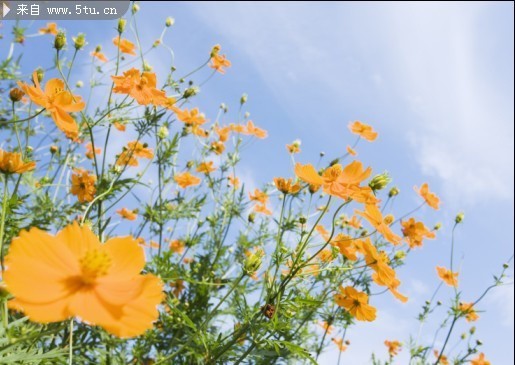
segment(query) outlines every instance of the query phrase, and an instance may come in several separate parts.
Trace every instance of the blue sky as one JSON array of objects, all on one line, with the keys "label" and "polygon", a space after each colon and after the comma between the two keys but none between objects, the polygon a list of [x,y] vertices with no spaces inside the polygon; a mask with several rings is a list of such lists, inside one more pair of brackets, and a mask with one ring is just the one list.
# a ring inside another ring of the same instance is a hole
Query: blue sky
[{"label": "blue sky", "polygon": [[[164,40],[174,49],[177,69],[184,71],[191,70],[203,62],[214,44],[220,43],[233,65],[223,77],[215,77],[201,89],[197,104],[211,119],[215,118],[219,103],[224,102],[236,110],[242,92],[249,94],[247,107],[254,121],[269,131],[269,140],[254,143],[245,151],[240,176],[250,185],[258,186],[290,171],[290,160],[283,147],[295,139],[302,140],[302,154],[297,158],[303,162],[316,162],[321,150],[330,158],[340,155],[355,139],[347,132],[347,123],[357,119],[373,125],[381,135],[374,144],[360,142],[357,149],[361,160],[374,166],[377,172],[388,170],[403,194],[396,207],[397,212],[406,212],[420,203],[412,187],[426,181],[442,197],[443,205],[438,215],[426,208],[417,215],[429,224],[441,221],[445,224],[436,241],[428,241],[422,250],[417,250],[399,274],[411,302],[403,306],[389,298],[381,299],[378,323],[359,325],[349,336],[352,344],[344,355],[344,363],[367,364],[372,350],[385,357],[383,341],[387,339],[409,340],[405,335],[418,329],[415,317],[438,283],[434,269],[435,265],[447,265],[451,224],[457,212],[464,211],[466,219],[457,234],[457,258],[461,266],[461,287],[467,300],[476,299],[514,249],[513,204],[514,91],[513,3],[282,3],[243,3],[143,2],[138,22],[143,44],[150,44],[159,37],[166,16],[173,16],[176,21]],[[513,364],[513,285],[497,289],[479,307],[486,310],[477,325],[488,358],[495,364]],[[85,31],[91,50],[97,44],[103,44],[105,53],[112,57],[115,53],[110,40],[115,36],[114,23],[105,21],[93,22],[59,22],[71,35]],[[170,54],[159,50],[148,55],[148,61],[162,76],[170,66]],[[27,39],[27,56],[51,45],[51,39],[37,37]],[[35,65],[51,65],[51,54],[42,52]],[[321,363],[335,363],[336,351],[323,354]],[[88,81],[89,67],[75,77]],[[450,297],[450,291],[443,291],[443,297]],[[2,56],[8,51],[0,44]]]}]

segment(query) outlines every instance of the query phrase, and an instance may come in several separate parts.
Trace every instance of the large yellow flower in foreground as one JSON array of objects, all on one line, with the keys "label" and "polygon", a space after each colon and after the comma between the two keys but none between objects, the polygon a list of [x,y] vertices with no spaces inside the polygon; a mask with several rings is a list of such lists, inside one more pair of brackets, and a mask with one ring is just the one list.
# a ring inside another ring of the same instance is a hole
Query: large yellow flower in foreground
[{"label": "large yellow flower in foreground", "polygon": [[6,258],[6,270],[3,275],[8,291],[16,297],[9,302],[9,307],[23,312],[33,321],[43,323],[63,321],[71,317],[77,317],[92,325],[99,325],[112,334],[122,338],[134,337],[144,333],[158,317],[157,305],[163,300],[162,284],[158,278],[150,274],[139,275],[145,264],[143,249],[131,236],[112,238],[102,245],[94,233],[86,226],[81,227],[76,222],[66,227],[55,236],[36,228],[21,232],[19,236],[13,240]]},{"label": "large yellow flower in foreground", "polygon": [[65,89],[65,84],[62,80],[55,78],[50,80],[46,83],[44,92],[39,83],[37,73],[34,71],[33,76],[34,87],[22,82],[17,83],[20,87],[30,98],[34,103],[46,109],[50,114],[59,129],[65,133],[67,137],[73,140],[77,139],[79,130],[78,126],[75,120],[69,113],[74,112],[78,112],[84,109],[85,105],[80,96],[74,95]]}]

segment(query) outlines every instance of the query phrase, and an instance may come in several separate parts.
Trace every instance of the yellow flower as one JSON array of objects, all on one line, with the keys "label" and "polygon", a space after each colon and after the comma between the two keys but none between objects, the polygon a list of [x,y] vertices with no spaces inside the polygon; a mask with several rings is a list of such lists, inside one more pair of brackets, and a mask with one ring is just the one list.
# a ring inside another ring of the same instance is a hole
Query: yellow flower
[{"label": "yellow flower", "polygon": [[[63,321],[71,317],[78,317],[86,323],[100,326],[115,336],[126,338],[140,335],[150,328],[158,316],[157,307],[163,299],[162,285],[159,279],[152,275],[140,275],[145,263],[143,250],[131,236],[110,238],[105,244],[101,244],[97,236],[86,226],[80,227],[76,221],[54,236],[37,228],[21,231],[19,236],[13,240],[6,258],[6,270],[4,274],[4,280],[9,291],[15,298],[9,301],[9,307],[25,313],[32,321],[46,323]],[[33,284],[37,277],[37,285]]]},{"label": "yellow flower", "polygon": [[185,173],[176,174],[174,177],[175,182],[182,188],[186,188],[190,186],[195,186],[200,184],[201,180],[201,179],[195,176],[188,172],[183,172]]},{"label": "yellow flower", "polygon": [[475,359],[471,360],[471,361],[470,365],[491,365],[490,361],[486,360],[485,355],[484,353],[480,353]]},{"label": "yellow flower", "polygon": [[172,105],[172,106],[169,108],[173,110],[179,120],[189,126],[193,126],[195,125],[199,126],[205,123],[206,119],[204,114],[200,112],[198,108],[193,108],[191,111],[186,108],[182,110]]},{"label": "yellow flower", "polygon": [[39,31],[40,34],[48,34],[57,35],[58,32],[56,23],[50,22],[52,23],[47,23],[46,27],[40,28]]},{"label": "yellow flower", "polygon": [[285,194],[291,194],[293,195],[299,192],[301,187],[299,183],[293,183],[293,179],[278,178],[274,178],[274,183],[277,189],[280,191]]},{"label": "yellow flower", "polygon": [[355,122],[349,124],[349,128],[351,132],[358,135],[362,138],[366,140],[371,142],[375,140],[377,138],[378,134],[378,133],[374,131],[372,127],[359,121],[355,121]]},{"label": "yellow flower", "polygon": [[172,240],[169,245],[169,247],[172,252],[182,254],[184,251],[185,250],[185,246],[184,242],[181,241],[176,239],[177,240]]},{"label": "yellow flower", "polygon": [[227,68],[231,66],[231,61],[227,60],[226,55],[220,55],[219,52],[221,48],[221,46],[219,45],[215,45],[211,53],[211,62],[208,66],[214,69],[218,72],[222,74],[226,74],[225,73],[224,67]]},{"label": "yellow flower", "polygon": [[88,173],[88,171],[81,169],[75,169],[71,177],[71,181],[72,185],[70,190],[71,194],[76,195],[80,203],[91,202],[94,198],[96,191],[95,184],[97,180],[96,176]]},{"label": "yellow flower", "polygon": [[476,311],[473,307],[474,303],[470,302],[462,302],[460,303],[459,304],[459,311],[460,311],[464,314],[467,321],[468,322],[473,322],[480,318]]},{"label": "yellow flower", "polygon": [[93,152],[93,150],[92,143],[90,142],[86,144],[86,151],[85,155],[88,159],[92,159],[94,158],[94,154],[100,154],[101,152],[101,148],[97,147],[96,146]]},{"label": "yellow flower", "polygon": [[433,193],[430,191],[427,183],[423,183],[419,190],[416,186],[414,188],[430,207],[436,210],[440,209],[439,208],[440,200],[437,195]]},{"label": "yellow flower", "polygon": [[376,309],[368,304],[368,296],[366,293],[357,291],[356,289],[350,286],[344,288],[340,286],[340,293],[334,295],[334,299],[337,305],[344,308],[353,316],[358,320],[363,321],[372,321],[376,319]]},{"label": "yellow flower", "polygon": [[422,242],[424,237],[429,239],[433,239],[436,237],[435,233],[430,231],[422,222],[416,222],[414,218],[410,218],[409,220],[401,222],[403,235],[404,235],[410,248],[418,247],[422,246]]},{"label": "yellow flower", "polygon": [[251,201],[255,201],[260,203],[263,204],[267,204],[267,203],[269,199],[268,194],[258,189],[255,189],[253,194],[249,192],[249,197]]},{"label": "yellow flower", "polygon": [[17,173],[20,174],[29,171],[33,170],[37,164],[34,162],[23,162],[22,157],[20,153],[12,152],[7,152],[0,148],[0,170],[2,173],[9,174]]},{"label": "yellow flower", "polygon": [[47,82],[43,92],[38,80],[37,72],[33,72],[33,77],[34,87],[22,82],[17,82],[20,87],[30,98],[34,103],[45,108],[50,114],[59,129],[64,132],[67,137],[73,140],[77,140],[79,129],[75,119],[68,113],[74,112],[78,112],[84,109],[85,105],[80,96],[73,94],[66,90],[64,81],[56,78],[51,79]]},{"label": "yellow flower", "polygon": [[384,219],[380,210],[376,205],[367,204],[365,207],[365,211],[356,211],[355,213],[365,218],[378,232],[382,234],[385,239],[389,242],[395,245],[399,245],[403,239],[394,233],[386,223],[385,225]]},{"label": "yellow flower", "polygon": [[154,155],[152,149],[148,148],[148,146],[138,141],[133,141],[128,143],[128,146],[124,148],[123,152],[119,155],[115,165],[124,166],[138,166],[139,163],[136,157],[152,159]]},{"label": "yellow flower", "polygon": [[197,166],[196,171],[197,172],[206,174],[210,174],[212,172],[216,170],[217,169],[213,166],[214,162],[213,161],[209,161],[207,162],[202,162]]}]

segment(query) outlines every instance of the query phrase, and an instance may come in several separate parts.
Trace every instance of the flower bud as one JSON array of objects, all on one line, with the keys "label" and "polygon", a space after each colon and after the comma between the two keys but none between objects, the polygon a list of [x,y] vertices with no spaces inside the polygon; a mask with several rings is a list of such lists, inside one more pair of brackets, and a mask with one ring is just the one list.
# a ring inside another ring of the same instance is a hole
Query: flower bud
[{"label": "flower bud", "polygon": [[302,216],[299,218],[299,222],[302,224],[306,224],[307,220],[306,217]]},{"label": "flower bud", "polygon": [[256,215],[255,213],[250,213],[248,216],[248,222],[250,223],[254,223]]},{"label": "flower bud", "polygon": [[469,332],[472,336],[476,331],[476,327],[474,326],[472,326],[469,331]]},{"label": "flower bud", "polygon": [[119,34],[122,34],[124,32],[126,25],[126,19],[122,18],[120,18],[118,24],[117,30]]},{"label": "flower bud", "polygon": [[17,88],[12,88],[9,93],[9,96],[12,102],[17,102],[21,100],[25,94],[21,89]]},{"label": "flower bud", "polygon": [[504,269],[508,269],[509,268],[509,264],[508,263],[504,263],[503,266]]},{"label": "flower bud", "polygon": [[442,223],[438,222],[434,227],[433,229],[437,231],[437,230],[441,229],[442,225]]},{"label": "flower bud", "polygon": [[54,145],[53,144],[50,148],[50,152],[52,155],[58,152],[59,150],[58,146]]},{"label": "flower bud", "polygon": [[82,49],[87,43],[86,44],[85,36],[83,33],[79,33],[76,37],[72,37],[72,41],[73,39],[75,49],[78,50]]},{"label": "flower bud", "polygon": [[322,151],[319,153],[320,157],[324,157],[325,156],[325,152]]},{"label": "flower bud", "polygon": [[248,119],[250,117],[250,113],[249,112],[245,112],[244,115],[244,119]]},{"label": "flower bud", "polygon": [[165,126],[161,126],[158,130],[157,134],[160,139],[164,139],[169,136],[169,131],[167,127]]},{"label": "flower bud", "polygon": [[144,72],[148,72],[152,71],[153,67],[152,69],[152,66],[145,61],[143,64],[143,70]]},{"label": "flower bud", "polygon": [[186,166],[189,170],[190,169],[195,165],[195,162],[190,160],[191,161],[187,161]]},{"label": "flower bud", "polygon": [[65,47],[67,43],[67,41],[65,33],[63,31],[59,31],[54,40],[54,48],[59,51]]},{"label": "flower bud", "polygon": [[440,306],[442,305],[442,302],[441,301],[437,301],[437,305]]},{"label": "flower bud", "polygon": [[83,87],[84,84],[83,81],[79,80],[78,82],[77,80],[76,87],[79,88]]},{"label": "flower bud", "polygon": [[135,3],[132,7],[132,14],[134,14],[140,10],[140,6],[139,5]]},{"label": "flower bud", "polygon": [[257,271],[260,267],[262,263],[262,258],[264,255],[264,251],[260,248],[258,248],[248,256],[244,264],[244,268],[243,269],[246,275],[251,275]]},{"label": "flower bud", "polygon": [[398,188],[396,187],[392,187],[389,192],[388,194],[389,198],[391,198],[398,195],[400,192]]},{"label": "flower bud", "polygon": [[386,171],[384,173],[377,175],[374,177],[372,179],[369,183],[369,187],[374,191],[382,190],[384,188],[391,182],[391,179]]},{"label": "flower bud", "polygon": [[383,220],[386,225],[388,225],[392,224],[395,219],[393,215],[391,214],[389,214],[385,216]]},{"label": "flower bud", "polygon": [[455,219],[456,224],[458,224],[462,222],[464,218],[464,214],[465,213],[461,212],[458,214],[457,215]]},{"label": "flower bud", "polygon": [[217,56],[220,50],[221,50],[221,46],[219,44],[215,44],[217,45],[213,46],[211,51],[210,56],[212,58],[216,56],[216,54]]},{"label": "flower bud", "polygon": [[248,99],[248,95],[245,93],[241,96],[240,100],[240,104],[242,105],[246,103]]},{"label": "flower bud", "polygon": [[45,74],[44,70],[40,67],[39,66],[36,70],[37,78],[38,78],[38,82],[42,82],[44,78]]},{"label": "flower bud", "polygon": [[399,251],[397,251],[394,256],[395,258],[396,259],[401,260],[405,258],[406,256],[406,252],[401,250]]},{"label": "flower bud", "polygon": [[169,27],[174,25],[175,21],[175,19],[171,17],[167,17],[165,23],[166,27]]},{"label": "flower bud", "polygon": [[479,340],[476,340],[477,345],[479,346],[483,345],[483,342],[482,341],[478,339]]},{"label": "flower bud", "polygon": [[198,94],[200,91],[199,87],[193,86],[185,90],[183,96],[186,100],[187,99]]}]

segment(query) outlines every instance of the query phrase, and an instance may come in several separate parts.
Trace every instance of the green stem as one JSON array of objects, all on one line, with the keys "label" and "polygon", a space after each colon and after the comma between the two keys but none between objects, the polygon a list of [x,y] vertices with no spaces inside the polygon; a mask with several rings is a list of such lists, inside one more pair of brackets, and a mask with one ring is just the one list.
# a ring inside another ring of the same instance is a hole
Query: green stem
[{"label": "green stem", "polygon": [[0,256],[2,275],[4,271],[4,257],[3,253],[4,239],[5,221],[7,208],[8,204],[7,199],[8,201],[8,189],[7,191],[8,184],[8,180],[7,175],[4,175],[4,189],[2,203],[2,207],[0,225]]},{"label": "green stem", "polygon": [[69,365],[73,365],[73,332],[74,328],[73,323],[73,317],[70,321],[70,325],[69,330],[70,331],[69,336],[69,359],[68,363]]}]

